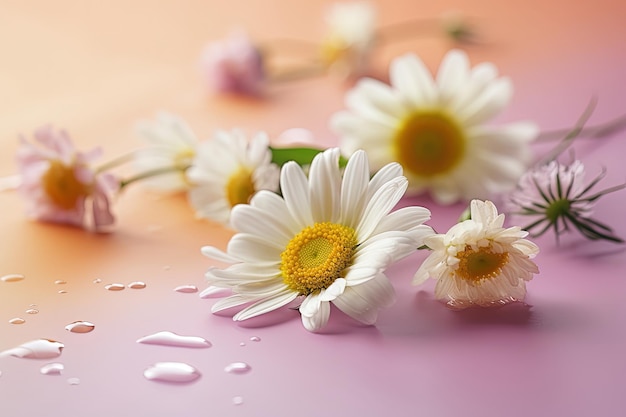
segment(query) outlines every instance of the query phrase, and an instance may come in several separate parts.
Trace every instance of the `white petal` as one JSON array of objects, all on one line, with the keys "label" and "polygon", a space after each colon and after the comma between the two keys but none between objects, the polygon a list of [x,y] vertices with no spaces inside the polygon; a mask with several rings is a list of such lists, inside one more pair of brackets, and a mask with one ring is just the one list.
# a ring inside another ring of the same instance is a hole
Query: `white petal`
[{"label": "white petal", "polygon": [[342,278],[337,278],[330,286],[321,292],[319,297],[321,301],[332,301],[343,293],[346,287],[346,279]]},{"label": "white petal", "polygon": [[360,241],[366,240],[376,228],[381,219],[387,215],[405,193],[408,183],[405,177],[399,177],[390,181],[380,188],[372,197],[367,204],[360,222],[357,227],[357,231]]},{"label": "white petal", "polygon": [[263,263],[280,262],[280,256],[284,248],[271,241],[255,235],[243,233],[238,233],[232,237],[228,244],[228,252],[241,259],[245,262],[255,263],[259,262]]},{"label": "white petal", "polygon": [[512,96],[513,91],[511,82],[508,78],[504,77],[493,81],[489,86],[466,107],[462,111],[459,115],[464,124],[468,126],[476,125],[484,122],[492,118],[504,108],[509,102]]},{"label": "white petal", "polygon": [[324,327],[327,323],[329,318],[330,312],[330,304],[327,302],[320,302],[318,306],[317,310],[310,315],[301,314],[301,317],[303,325],[308,331],[314,332],[319,330]]},{"label": "white petal", "polygon": [[393,87],[397,91],[403,96],[407,103],[417,107],[434,105],[437,95],[434,81],[429,71],[421,60],[415,54],[408,54],[393,60],[390,66],[390,80]]},{"label": "white petal", "polygon": [[276,217],[271,213],[249,205],[242,204],[234,207],[231,214],[231,224],[238,231],[255,235],[271,241],[279,245],[286,245],[294,235],[289,228],[282,220]]},{"label": "white petal", "polygon": [[209,258],[213,259],[219,262],[230,264],[241,262],[241,260],[215,247],[211,246],[205,246],[201,248],[201,253],[205,256]]},{"label": "white petal", "polygon": [[447,105],[450,101],[467,82],[469,74],[469,60],[466,53],[460,50],[450,50],[444,57],[440,65],[436,80],[440,95],[440,105]]},{"label": "white petal", "polygon": [[338,220],[340,208],[340,199],[341,175],[339,169],[339,149],[333,148],[323,153],[321,157],[314,158],[309,173],[310,201],[313,221],[318,222],[328,221],[334,223]]},{"label": "white petal", "polygon": [[247,307],[238,313],[233,318],[234,321],[242,321],[264,314],[277,309],[291,302],[299,295],[291,290],[286,290],[283,292],[263,299]]},{"label": "white petal", "polygon": [[367,196],[367,189],[369,182],[369,167],[366,154],[362,151],[359,151],[350,157],[344,173],[343,181],[341,187],[341,221],[344,225],[355,228],[363,212],[365,199]]},{"label": "white petal", "polygon": [[[301,168],[296,163],[291,161],[286,163],[281,170],[281,182],[280,180],[282,194],[288,210],[300,229],[302,229],[312,224],[313,220],[310,201],[308,180]],[[317,155],[316,158],[322,157],[323,153]]]}]

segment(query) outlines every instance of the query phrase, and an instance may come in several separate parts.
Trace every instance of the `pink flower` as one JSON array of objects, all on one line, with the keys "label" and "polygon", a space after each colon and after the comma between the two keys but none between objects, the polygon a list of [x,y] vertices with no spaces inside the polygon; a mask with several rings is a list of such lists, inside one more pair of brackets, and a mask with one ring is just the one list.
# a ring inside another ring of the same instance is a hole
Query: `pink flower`
[{"label": "pink flower", "polygon": [[209,88],[217,92],[226,93],[238,93],[255,95],[260,93],[266,78],[262,55],[257,47],[253,44],[245,33],[239,32],[234,32],[227,38],[220,41],[210,43],[204,51],[202,58],[202,71]]},{"label": "pink flower", "polygon": [[67,133],[63,131],[56,131],[51,127],[47,126],[36,131],[34,135],[35,142],[31,143],[24,138],[20,138],[21,145],[17,153],[17,161],[21,182],[18,190],[25,200],[27,215],[33,219],[50,222],[68,224],[100,231],[114,223],[114,217],[110,210],[109,195],[119,188],[119,183],[113,174],[96,172],[88,165],[102,154],[99,148],[86,153],[76,151]]}]

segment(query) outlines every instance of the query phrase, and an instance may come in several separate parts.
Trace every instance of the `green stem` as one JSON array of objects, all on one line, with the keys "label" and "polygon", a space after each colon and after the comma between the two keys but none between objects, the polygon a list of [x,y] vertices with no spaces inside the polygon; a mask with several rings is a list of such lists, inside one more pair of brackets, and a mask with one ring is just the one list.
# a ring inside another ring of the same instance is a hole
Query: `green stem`
[{"label": "green stem", "polygon": [[119,156],[101,165],[97,168],[95,170],[96,173],[100,173],[110,169],[121,165],[131,161],[135,158],[138,152],[139,151],[135,150]]},{"label": "green stem", "polygon": [[170,166],[172,167],[167,167],[150,170],[124,180],[120,181],[120,190],[121,190],[130,184],[135,182],[141,180],[152,177],[171,173],[185,171],[189,166],[182,167],[174,166]]}]

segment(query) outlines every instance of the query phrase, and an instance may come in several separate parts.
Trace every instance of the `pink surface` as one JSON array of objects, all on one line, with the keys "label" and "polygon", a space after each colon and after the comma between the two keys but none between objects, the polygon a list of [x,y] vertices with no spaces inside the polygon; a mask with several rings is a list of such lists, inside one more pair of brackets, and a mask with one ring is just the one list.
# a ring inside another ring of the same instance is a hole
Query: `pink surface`
[{"label": "pink surface", "polygon": [[[433,299],[433,283],[414,288],[409,282],[426,253],[418,253],[388,270],[399,297],[394,306],[382,312],[375,327],[363,327],[333,309],[329,325],[320,335],[305,332],[295,311],[281,310],[237,325],[227,314],[211,315],[212,300],[173,291],[178,285],[191,284],[204,289],[204,272],[212,263],[199,250],[205,243],[224,247],[230,232],[216,225],[195,220],[185,198],[156,196],[139,187],[130,189],[115,202],[119,223],[113,235],[94,235],[80,230],[26,221],[17,194],[2,192],[0,274],[21,273],[27,278],[17,283],[0,282],[0,351],[34,339],[49,338],[65,343],[63,354],[55,360],[0,358],[0,416],[144,415],[149,416],[381,416],[542,416],[621,416],[626,405],[626,326],[626,291],[624,246],[600,242],[589,243],[572,234],[557,247],[551,234],[536,240],[542,251],[536,259],[541,271],[528,286],[527,305],[517,304],[494,310],[452,311]],[[311,39],[321,34],[321,24],[309,16],[320,16],[325,3],[237,1],[227,6],[197,2],[135,2],[106,6],[68,1],[53,6],[43,1],[37,8],[10,2],[0,3],[0,97],[0,174],[12,173],[17,133],[28,133],[47,121],[68,129],[80,147],[103,144],[109,157],[138,146],[132,124],[163,109],[182,115],[205,138],[215,127],[263,129],[274,135],[290,127],[308,127],[327,145],[336,143],[326,126],[328,116],[341,108],[345,86],[327,77],[275,88],[267,101],[205,96],[195,69],[197,55],[206,40],[223,36],[231,25],[241,24],[263,39],[303,33]],[[602,122],[626,112],[624,4],[603,0],[586,6],[560,2],[511,5],[477,1],[439,4],[406,1],[378,2],[382,21],[389,23],[455,8],[480,17],[494,44],[466,48],[473,62],[492,61],[516,84],[514,103],[499,120],[534,119],[545,129],[567,126],[574,122],[594,93],[600,100],[591,122]],[[626,132],[598,142],[580,141],[574,149],[593,174],[606,166],[605,187],[625,182]],[[450,44],[438,39],[402,41],[381,50],[375,65],[381,75],[393,55],[408,51],[420,52],[433,68]],[[190,384],[168,384],[145,380],[143,373],[151,364],[176,360],[195,366],[203,376]],[[136,339],[162,330],[207,338],[213,345],[206,350],[137,344]],[[595,216],[613,226],[617,235],[626,237],[626,191],[601,198]],[[443,231],[453,224],[463,207],[438,207],[425,197],[402,202],[427,206],[433,213],[432,227]],[[113,292],[103,289],[107,283],[145,281],[146,289]],[[66,332],[65,325],[81,319],[96,324],[93,332],[81,334]],[[66,365],[61,376],[40,375],[39,367],[54,360]],[[243,375],[225,373],[224,367],[242,360],[253,368]],[[7,323],[13,316],[27,319],[21,326]],[[34,303],[39,314],[24,313]],[[67,384],[73,377],[81,379],[78,385]]]}]

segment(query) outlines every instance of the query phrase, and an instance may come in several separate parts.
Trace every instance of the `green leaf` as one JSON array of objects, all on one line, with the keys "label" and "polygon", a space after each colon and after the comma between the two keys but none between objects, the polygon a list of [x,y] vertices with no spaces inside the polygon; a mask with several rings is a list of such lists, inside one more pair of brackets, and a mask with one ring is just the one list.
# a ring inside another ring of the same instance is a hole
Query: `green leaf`
[{"label": "green leaf", "polygon": [[[293,161],[301,166],[310,165],[315,156],[325,149],[307,148],[308,147],[287,148],[278,148],[270,147],[272,154],[272,162],[282,167],[286,162]],[[347,159],[341,156],[340,156],[339,166],[344,168],[347,163]]]}]

